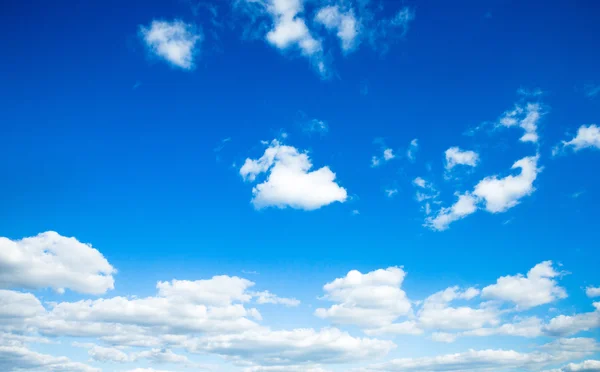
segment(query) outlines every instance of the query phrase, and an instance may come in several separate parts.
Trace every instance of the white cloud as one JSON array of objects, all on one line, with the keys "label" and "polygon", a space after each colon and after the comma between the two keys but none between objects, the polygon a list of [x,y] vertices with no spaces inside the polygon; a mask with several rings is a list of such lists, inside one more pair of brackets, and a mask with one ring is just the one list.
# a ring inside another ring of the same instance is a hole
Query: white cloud
[{"label": "white cloud", "polygon": [[303,124],[302,127],[304,132],[308,133],[312,133],[314,132],[324,134],[328,132],[329,131],[329,127],[327,123],[325,121],[317,119],[311,119]]},{"label": "white cloud", "polygon": [[490,337],[488,336],[498,335],[517,336],[521,337],[532,338],[539,337],[542,333],[542,327],[543,325],[540,319],[536,317],[527,317],[529,318],[520,319],[513,323],[506,323],[496,327],[480,328],[462,332],[462,335],[469,336]]},{"label": "white cloud", "polygon": [[596,360],[586,360],[580,363],[570,363],[565,366],[560,368],[547,371],[545,372],[600,372],[600,361]]},{"label": "white cloud", "polygon": [[336,324],[354,324],[366,329],[374,329],[389,326],[399,317],[411,313],[411,304],[401,286],[406,274],[401,268],[391,267],[385,270],[381,269],[364,274],[356,270],[351,270],[344,278],[338,278],[324,286],[325,299],[338,303],[328,308],[320,308],[315,311],[315,315],[321,318],[328,319]]},{"label": "white cloud", "polygon": [[412,358],[394,359],[390,361],[365,368],[364,371],[386,371],[390,372],[401,371],[427,371],[431,372],[446,371],[488,371],[522,369],[535,369],[553,363],[559,362],[564,360],[566,356],[561,354],[556,355],[538,352],[523,353],[512,350],[489,349],[487,350],[471,350],[460,353],[442,355],[431,357]]},{"label": "white cloud", "polygon": [[462,150],[458,147],[451,147],[445,151],[446,165],[446,169],[449,170],[458,165],[464,165],[468,166],[475,167],[479,161],[479,156],[476,152],[472,151],[468,151]]},{"label": "white cloud", "polygon": [[207,352],[235,358],[242,356],[254,363],[261,365],[292,365],[309,362],[314,363],[345,363],[361,361],[386,355],[395,345],[390,341],[353,337],[346,333],[334,328],[326,328],[319,331],[312,329],[296,329],[288,331],[274,331],[263,329],[228,335],[217,335],[198,339],[188,345],[189,351],[202,353]]},{"label": "white cloud", "polygon": [[577,134],[575,137],[568,141],[563,141],[562,144],[564,148],[568,147],[572,147],[574,151],[578,151],[585,148],[593,148],[600,149],[600,127],[594,124],[592,124],[587,126],[583,125],[579,127]]},{"label": "white cloud", "polygon": [[419,145],[418,144],[418,139],[413,139],[410,143],[409,147],[407,151],[407,156],[409,160],[414,161],[416,158],[416,153],[418,149]]},{"label": "white cloud", "polygon": [[526,132],[520,139],[520,141],[537,143],[539,138],[537,131],[538,123],[543,114],[541,105],[537,103],[528,103],[524,105],[516,104],[513,110],[505,112],[499,121],[499,125],[506,127],[519,126]]},{"label": "white cloud", "polygon": [[259,304],[279,304],[290,307],[294,307],[299,305],[300,301],[294,298],[285,298],[279,297],[272,293],[268,291],[259,292],[253,293],[253,296],[256,297],[256,302]]},{"label": "white cloud", "polygon": [[307,153],[300,153],[296,148],[280,144],[277,140],[273,140],[261,158],[255,160],[248,158],[240,169],[240,173],[245,180],[254,181],[257,175],[269,172],[267,179],[253,188],[253,197],[252,202],[257,209],[274,206],[280,208],[290,207],[295,209],[314,210],[335,202],[344,202],[347,198],[347,192],[335,182],[336,175],[326,166],[311,172],[312,164]]},{"label": "white cloud", "polygon": [[376,167],[380,165],[381,161],[377,156],[373,156],[371,159],[371,167]]},{"label": "white cloud", "polygon": [[100,372],[101,370],[82,363],[73,362],[69,359],[65,357],[56,357],[49,355],[38,353],[30,350],[24,347],[14,346],[0,346],[0,370],[5,371],[38,371],[42,370],[50,372]]},{"label": "white cloud", "polygon": [[29,293],[24,293],[7,290],[0,290],[0,319],[6,322],[13,318],[22,318],[31,317],[44,312],[45,310],[39,300],[33,295]]},{"label": "white cloud", "polygon": [[555,279],[561,274],[553,269],[552,261],[545,261],[538,264],[529,270],[526,277],[520,274],[500,277],[495,284],[483,288],[482,293],[483,297],[512,302],[516,304],[518,308],[523,310],[553,302],[559,299],[563,299],[567,297],[565,289],[559,286]]},{"label": "white cloud", "polygon": [[557,335],[561,336],[570,335],[574,335],[580,332],[596,328],[600,328],[600,302],[596,302],[592,304],[595,308],[595,311],[586,313],[581,313],[569,316],[570,315],[560,315],[553,318],[544,327],[544,332],[550,335]]},{"label": "white cloud", "polygon": [[387,196],[391,198],[392,197],[396,194],[398,193],[398,189],[394,188],[395,189],[388,189],[384,190]]},{"label": "white cloud", "polygon": [[503,212],[515,206],[519,203],[520,199],[533,193],[535,190],[533,183],[541,170],[537,165],[539,156],[526,157],[514,163],[511,169],[519,169],[522,171],[517,176],[511,175],[499,179],[498,176],[487,177],[480,181],[474,188],[473,195],[485,201],[485,207],[487,211],[494,213]]},{"label": "white cloud", "polygon": [[450,287],[443,291],[438,292],[428,297],[424,302],[417,314],[419,323],[423,327],[438,330],[452,330],[480,328],[486,325],[495,325],[499,322],[498,318],[499,314],[498,310],[492,307],[488,307],[472,308],[467,306],[453,307],[449,306],[450,302],[460,299],[469,300],[475,297],[480,293],[476,288],[470,288],[465,291],[460,291],[459,287]]},{"label": "white cloud", "polygon": [[457,337],[456,334],[454,334],[443,332],[435,332],[431,334],[431,339],[436,342],[449,343],[451,343],[455,341]]},{"label": "white cloud", "polygon": [[594,297],[599,297],[600,295],[600,287],[598,287],[588,286],[586,289],[586,295],[591,298]]},{"label": "white cloud", "polygon": [[171,22],[154,20],[149,27],[140,26],[140,33],[146,45],[151,52],[157,56],[162,58],[171,64],[178,67],[188,70],[194,68],[194,58],[197,53],[197,45],[202,39],[201,34],[197,31],[193,25],[177,20]]},{"label": "white cloud", "polygon": [[341,47],[345,52],[352,50],[356,45],[356,39],[359,33],[360,24],[355,17],[353,11],[341,12],[338,6],[331,5],[322,8],[318,11],[315,17],[315,21],[323,25],[330,30],[336,30],[341,43]]},{"label": "white cloud", "polygon": [[27,288],[31,289],[52,288],[61,293],[67,288],[80,293],[101,294],[114,288],[114,282],[113,275],[116,271],[98,250],[87,244],[81,243],[77,239],[64,237],[55,232],[50,231],[19,240],[12,240],[0,236],[0,287]]},{"label": "white cloud", "polygon": [[125,363],[131,361],[130,357],[122,351],[118,349],[110,347],[105,347],[94,345],[88,350],[88,355],[94,360],[100,362],[108,362]]},{"label": "white cloud", "polygon": [[391,148],[388,148],[384,150],[383,154],[384,160],[388,161],[394,158],[395,158],[395,154],[394,156],[393,151]]},{"label": "white cloud", "polygon": [[426,218],[425,225],[435,230],[441,231],[446,230],[451,223],[461,219],[473,213],[477,210],[477,198],[467,192],[466,194],[458,195],[458,201],[450,207],[443,208],[434,216]]}]

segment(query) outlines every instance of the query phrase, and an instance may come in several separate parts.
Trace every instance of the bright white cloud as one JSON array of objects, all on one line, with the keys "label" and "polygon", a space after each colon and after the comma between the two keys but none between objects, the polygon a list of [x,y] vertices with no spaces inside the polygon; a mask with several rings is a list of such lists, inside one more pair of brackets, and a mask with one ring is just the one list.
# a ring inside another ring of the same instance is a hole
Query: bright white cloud
[{"label": "bright white cloud", "polygon": [[116,271],[98,250],[87,244],[81,243],[77,239],[64,237],[55,232],[50,231],[19,240],[13,240],[0,236],[0,287],[25,288],[33,289],[50,288],[62,293],[67,288],[80,293],[101,294],[114,288],[114,282],[113,275]]},{"label": "bright white cloud", "polygon": [[523,197],[532,194],[535,190],[533,183],[536,179],[538,174],[541,170],[537,165],[539,158],[537,155],[530,157],[526,157],[514,163],[511,169],[519,169],[522,171],[517,175],[510,175],[503,178],[498,178],[498,176],[487,177],[480,181],[475,187],[473,194],[484,201],[486,210],[493,213],[503,212],[517,205]]},{"label": "bright white cloud", "polygon": [[600,287],[598,287],[588,286],[586,289],[586,295],[591,298],[596,297],[600,297]]},{"label": "bright white cloud", "polygon": [[201,35],[193,25],[177,20],[171,22],[154,20],[149,27],[140,26],[140,33],[146,45],[151,52],[157,56],[165,60],[174,66],[189,70],[194,67],[194,58],[197,53],[197,45],[202,39]]},{"label": "bright white cloud", "polygon": [[563,141],[562,143],[565,148],[569,147],[573,148],[574,151],[578,151],[585,148],[593,148],[600,149],[600,127],[594,124],[589,125],[583,125],[579,128],[576,136],[568,141]]},{"label": "bright white cloud", "polygon": [[16,346],[0,346],[0,370],[5,371],[40,371],[40,370],[52,372],[101,372],[101,370],[82,363],[73,362],[69,359],[65,357],[56,357],[49,355],[38,353],[30,350],[24,347]]},{"label": "bright white cloud", "polygon": [[596,360],[586,360],[580,363],[570,363],[558,369],[553,369],[544,372],[600,372],[600,361]]},{"label": "bright white cloud", "polygon": [[508,275],[499,278],[495,284],[483,288],[482,293],[483,297],[512,302],[516,304],[519,309],[528,309],[533,307],[550,303],[568,297],[565,289],[559,286],[555,278],[559,277],[561,274],[554,269],[551,261],[544,261],[531,268],[526,276],[519,274],[512,276]]},{"label": "bright white cloud", "polygon": [[328,29],[337,31],[337,36],[340,40],[342,50],[347,51],[345,52],[352,50],[356,45],[356,40],[359,33],[360,24],[355,17],[353,11],[342,12],[337,5],[331,5],[322,8],[318,11],[315,17],[315,21],[323,25]]},{"label": "bright white cloud", "polygon": [[445,151],[446,165],[446,169],[449,170],[458,165],[463,165],[467,166],[474,167],[478,164],[479,160],[479,156],[476,152],[472,151],[462,150],[458,147],[451,147]]},{"label": "bright white cloud", "polygon": [[442,208],[435,216],[427,217],[425,223],[425,225],[435,230],[440,231],[446,230],[451,223],[461,219],[473,213],[477,210],[477,198],[467,192],[466,194],[458,195],[458,201],[450,207]]},{"label": "bright white cloud", "polygon": [[553,318],[544,327],[544,332],[550,335],[559,335],[557,336],[574,335],[583,331],[587,331],[591,329],[600,328],[600,302],[596,302],[592,304],[595,307],[595,311],[586,313],[582,313],[571,315],[560,315]]},{"label": "bright white cloud", "polygon": [[384,150],[383,154],[384,160],[388,161],[394,158],[395,158],[395,154],[394,156],[393,151],[391,148],[388,148]]},{"label": "bright white cloud", "polygon": [[537,131],[538,123],[543,114],[541,106],[539,103],[528,103],[523,105],[517,104],[513,110],[505,112],[499,121],[499,125],[506,127],[520,126],[526,133],[520,138],[520,141],[537,143],[539,138]]},{"label": "bright white cloud", "polygon": [[240,169],[240,173],[245,180],[254,181],[257,175],[264,173],[269,173],[267,179],[253,188],[253,197],[252,202],[257,209],[274,206],[280,208],[290,207],[295,209],[314,210],[335,202],[345,202],[347,198],[347,191],[335,182],[336,175],[326,166],[311,172],[312,164],[307,153],[301,153],[296,148],[280,144],[277,140],[273,140],[262,157],[256,160],[248,158]]},{"label": "bright white cloud", "polygon": [[321,318],[328,319],[336,324],[354,324],[367,329],[375,329],[391,325],[398,317],[409,314],[411,310],[411,304],[401,286],[406,274],[401,268],[391,267],[385,270],[381,269],[364,274],[356,270],[350,271],[344,278],[338,278],[324,286],[325,299],[337,303],[329,308],[318,308],[314,314]]},{"label": "bright white cloud", "polygon": [[29,293],[24,293],[8,290],[0,290],[0,320],[7,322],[12,318],[22,318],[31,317],[44,312],[45,310],[39,300],[33,295]]}]

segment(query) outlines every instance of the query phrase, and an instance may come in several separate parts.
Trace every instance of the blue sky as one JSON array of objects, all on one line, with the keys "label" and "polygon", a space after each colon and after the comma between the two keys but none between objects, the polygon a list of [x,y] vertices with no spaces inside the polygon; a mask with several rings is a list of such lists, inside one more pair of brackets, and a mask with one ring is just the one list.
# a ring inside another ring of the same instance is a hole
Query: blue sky
[{"label": "blue sky", "polygon": [[0,369],[11,371],[188,371],[203,370],[256,372],[391,371],[600,371],[600,259],[597,234],[600,82],[597,41],[599,6],[591,0],[540,5],[534,2],[482,1],[271,0],[130,2],[98,2],[43,4],[16,0],[3,6],[2,39],[4,50],[0,72],[1,123],[0,244]]}]

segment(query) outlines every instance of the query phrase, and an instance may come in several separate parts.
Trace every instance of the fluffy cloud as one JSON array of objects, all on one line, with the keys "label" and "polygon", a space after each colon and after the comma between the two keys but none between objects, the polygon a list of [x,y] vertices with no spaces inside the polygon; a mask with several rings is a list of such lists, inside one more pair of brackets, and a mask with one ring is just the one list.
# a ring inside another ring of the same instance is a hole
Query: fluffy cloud
[{"label": "fluffy cloud", "polygon": [[177,20],[171,22],[154,20],[149,27],[140,26],[140,34],[148,49],[155,55],[165,60],[174,66],[189,70],[194,67],[194,58],[197,53],[197,45],[202,39],[201,34],[197,31],[193,25]]},{"label": "fluffy cloud", "polygon": [[314,363],[344,363],[355,362],[386,355],[395,345],[390,341],[353,337],[346,333],[334,328],[328,328],[318,331],[311,329],[298,329],[287,331],[274,331],[263,329],[228,335],[218,335],[197,339],[187,345],[189,352],[207,352],[230,357],[244,357],[252,362],[262,366],[275,365],[292,365],[309,362]]},{"label": "fluffy cloud", "polygon": [[499,121],[499,125],[506,127],[511,127],[519,125],[526,133],[520,138],[520,141],[537,143],[539,138],[537,131],[538,123],[542,116],[542,112],[541,105],[537,103],[527,103],[525,104],[517,104],[513,110],[505,112]]},{"label": "fluffy cloud", "polygon": [[600,361],[596,360],[586,360],[580,363],[570,363],[565,366],[560,368],[547,371],[545,372],[600,372]]},{"label": "fluffy cloud", "polygon": [[355,17],[353,11],[342,12],[337,5],[332,5],[321,8],[315,16],[315,21],[325,26],[329,30],[333,30],[337,31],[337,36],[340,40],[342,50],[347,51],[345,52],[352,50],[356,44],[356,39],[359,33],[360,24]]},{"label": "fluffy cloud", "polygon": [[478,295],[479,291],[474,288],[470,288],[465,291],[460,291],[458,287],[450,287],[443,291],[438,292],[428,297],[424,302],[417,314],[419,322],[423,328],[432,328],[438,330],[451,330],[479,328],[488,325],[494,325],[499,323],[498,318],[499,314],[498,310],[492,307],[488,307],[472,308],[467,306],[453,307],[449,306],[450,302],[461,299],[466,300],[470,300]]},{"label": "fluffy cloud", "polygon": [[487,177],[480,181],[475,187],[473,194],[484,201],[486,210],[493,213],[503,212],[517,205],[522,197],[529,195],[535,191],[533,184],[540,170],[537,166],[538,156],[526,157],[514,163],[511,169],[519,169],[522,171],[517,176],[511,175],[499,179],[497,176]]},{"label": "fluffy cloud", "polygon": [[561,336],[570,335],[574,335],[580,332],[596,328],[600,328],[600,302],[596,302],[592,304],[595,307],[595,311],[586,313],[582,313],[569,316],[570,315],[560,315],[553,318],[544,327],[544,332],[550,335]]},{"label": "fluffy cloud", "polygon": [[24,293],[7,290],[0,290],[0,319],[7,321],[11,318],[22,318],[31,317],[44,312],[45,310],[39,300],[33,295],[29,293]]},{"label": "fluffy cloud", "polygon": [[247,158],[239,172],[245,180],[254,181],[257,175],[264,173],[269,173],[267,180],[253,187],[253,197],[252,202],[257,209],[274,206],[280,208],[290,207],[295,209],[314,210],[335,202],[344,202],[347,198],[347,192],[335,182],[336,175],[326,166],[311,172],[312,164],[307,153],[301,153],[296,148],[280,144],[277,140],[273,140],[262,157],[256,160]]},{"label": "fluffy cloud", "polygon": [[56,357],[49,355],[38,353],[30,350],[24,347],[14,346],[0,346],[0,370],[5,371],[38,371],[42,370],[52,372],[100,372],[101,370],[82,363],[73,362],[65,357]]},{"label": "fluffy cloud", "polygon": [[328,308],[319,308],[314,312],[318,317],[328,319],[337,324],[355,324],[367,329],[374,329],[389,326],[399,317],[411,313],[411,304],[401,286],[406,274],[400,267],[391,267],[385,270],[381,269],[364,274],[356,270],[350,271],[345,277],[336,279],[324,286],[325,299],[338,303]]},{"label": "fluffy cloud", "polygon": [[570,140],[561,142],[564,148],[573,148],[574,151],[578,151],[585,148],[593,148],[600,149],[600,127],[594,124],[592,124],[587,126],[583,125],[579,128],[576,136]]},{"label": "fluffy cloud", "polygon": [[516,304],[519,309],[526,309],[553,302],[559,299],[563,299],[567,297],[565,289],[559,286],[555,279],[561,274],[553,269],[552,261],[544,261],[531,268],[526,276],[519,274],[512,276],[504,276],[499,278],[495,284],[485,287],[482,291],[482,296],[489,298],[512,302]]},{"label": "fluffy cloud", "polygon": [[98,250],[87,244],[81,243],[77,239],[64,237],[55,232],[50,231],[16,241],[0,236],[0,287],[25,288],[33,289],[52,288],[59,292],[63,292],[67,288],[80,293],[101,294],[114,288],[114,282],[113,275],[116,271]]},{"label": "fluffy cloud", "polygon": [[445,151],[446,164],[445,166],[447,170],[450,170],[457,165],[464,165],[472,167],[475,167],[479,161],[479,156],[476,152],[472,151],[461,150],[459,147],[451,147]]},{"label": "fluffy cloud", "polygon": [[594,297],[599,297],[600,295],[600,287],[596,287],[588,286],[586,289],[586,295],[591,298]]},{"label": "fluffy cloud", "polygon": [[458,201],[450,207],[442,208],[435,216],[427,217],[424,225],[438,231],[442,231],[448,228],[451,223],[461,219],[473,213],[477,210],[477,198],[467,192],[466,194],[458,195]]}]

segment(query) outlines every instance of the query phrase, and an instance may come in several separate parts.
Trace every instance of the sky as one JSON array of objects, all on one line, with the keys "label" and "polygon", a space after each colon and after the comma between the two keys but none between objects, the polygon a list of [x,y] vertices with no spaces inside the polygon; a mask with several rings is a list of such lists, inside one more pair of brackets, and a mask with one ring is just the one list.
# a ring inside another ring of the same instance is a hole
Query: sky
[{"label": "sky", "polygon": [[194,0],[45,2],[5,1],[1,12],[0,119],[0,271],[0,371],[99,372],[288,372],[507,371],[600,372],[600,253],[597,233],[600,181],[600,23],[600,4],[591,0],[539,2],[508,1],[258,0],[199,1]]}]

